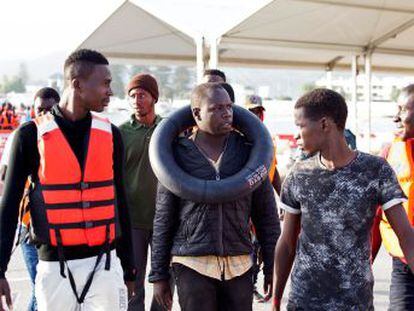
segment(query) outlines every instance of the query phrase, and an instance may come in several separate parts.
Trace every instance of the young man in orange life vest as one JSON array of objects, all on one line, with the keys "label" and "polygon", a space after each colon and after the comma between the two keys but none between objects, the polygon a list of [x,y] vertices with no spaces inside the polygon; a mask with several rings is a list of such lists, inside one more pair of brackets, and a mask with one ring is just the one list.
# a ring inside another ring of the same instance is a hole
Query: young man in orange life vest
[{"label": "young man in orange life vest", "polygon": [[64,64],[65,89],[61,101],[51,112],[23,125],[17,130],[11,154],[3,198],[0,204],[0,297],[5,296],[7,304],[11,306],[11,294],[5,274],[10,257],[16,227],[19,204],[28,176],[34,183],[34,188],[30,194],[33,237],[38,244],[39,258],[35,290],[39,310],[95,310],[127,310],[128,296],[126,284],[132,291],[135,272],[133,258],[129,217],[122,180],[123,147],[120,132],[106,119],[90,112],[102,112],[109,102],[112,92],[110,87],[111,77],[106,58],[98,52],[89,50],[78,50],[70,55]]},{"label": "young man in orange life vest", "polygon": [[[398,113],[395,119],[401,131],[387,150],[383,154],[396,173],[400,185],[408,199],[403,205],[408,217],[411,226],[414,226],[414,138],[414,83],[403,89],[398,100]],[[414,276],[413,272],[408,265],[396,235],[384,213],[377,213],[377,220],[374,225],[372,255],[374,260],[382,242],[387,252],[392,256],[393,266],[390,290],[390,310],[414,310]]]}]

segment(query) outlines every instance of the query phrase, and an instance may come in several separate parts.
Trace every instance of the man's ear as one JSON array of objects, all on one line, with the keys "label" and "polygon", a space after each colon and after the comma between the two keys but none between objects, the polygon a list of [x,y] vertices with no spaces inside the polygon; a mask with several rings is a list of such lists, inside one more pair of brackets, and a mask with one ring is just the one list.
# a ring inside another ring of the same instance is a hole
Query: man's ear
[{"label": "man's ear", "polygon": [[321,123],[321,127],[323,131],[325,131],[329,129],[330,125],[330,120],[328,118],[324,117],[323,118],[322,117],[320,121]]},{"label": "man's ear", "polygon": [[72,88],[78,90],[79,92],[81,88],[81,84],[79,79],[75,78],[70,81],[70,85]]},{"label": "man's ear", "polygon": [[192,112],[194,119],[199,120],[201,120],[200,112],[200,108],[196,107],[194,107],[193,109],[192,107]]}]

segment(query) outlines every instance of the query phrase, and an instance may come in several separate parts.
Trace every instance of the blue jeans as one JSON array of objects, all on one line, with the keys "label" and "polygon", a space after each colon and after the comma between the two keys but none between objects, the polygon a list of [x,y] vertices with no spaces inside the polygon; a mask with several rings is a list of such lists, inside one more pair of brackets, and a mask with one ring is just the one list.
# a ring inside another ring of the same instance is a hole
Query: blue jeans
[{"label": "blue jeans", "polygon": [[[36,299],[35,298],[34,287],[36,275],[36,267],[38,263],[38,255],[36,247],[32,244],[28,243],[28,240],[23,240],[25,241],[21,241],[21,247],[24,260],[31,280],[32,288],[32,294],[28,307],[27,311],[36,311],[37,309]],[[24,228],[23,227],[22,231],[26,229]]]},{"label": "blue jeans", "polygon": [[405,264],[400,260],[396,258],[393,258],[393,267],[390,290],[390,303],[389,310],[396,311],[409,311],[414,310],[414,275],[409,266]]}]

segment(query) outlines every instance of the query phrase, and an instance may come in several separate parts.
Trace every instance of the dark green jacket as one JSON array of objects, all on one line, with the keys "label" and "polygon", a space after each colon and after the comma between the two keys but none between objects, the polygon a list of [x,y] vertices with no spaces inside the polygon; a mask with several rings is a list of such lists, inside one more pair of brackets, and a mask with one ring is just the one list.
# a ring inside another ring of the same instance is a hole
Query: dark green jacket
[{"label": "dark green jacket", "polygon": [[152,230],[155,210],[155,200],[157,184],[157,180],[151,168],[149,160],[148,149],[151,136],[157,124],[161,121],[161,117],[157,115],[154,126],[147,127],[137,121],[133,114],[130,120],[121,125],[120,129],[125,148],[125,186],[127,199],[131,217],[132,226],[136,228]]}]

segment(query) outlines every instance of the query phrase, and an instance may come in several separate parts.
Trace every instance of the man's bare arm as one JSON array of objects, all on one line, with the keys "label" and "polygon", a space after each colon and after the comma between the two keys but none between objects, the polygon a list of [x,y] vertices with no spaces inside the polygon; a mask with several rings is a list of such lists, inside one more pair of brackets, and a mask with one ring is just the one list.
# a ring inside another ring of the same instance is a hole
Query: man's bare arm
[{"label": "man's bare arm", "polygon": [[293,214],[286,211],[283,225],[282,234],[277,243],[275,252],[274,269],[274,278],[273,276],[274,284],[274,292],[273,296],[274,302],[274,310],[279,310],[279,305],[282,298],[285,287],[291,271],[295,256],[297,242],[300,231],[300,222],[301,218],[300,214]]},{"label": "man's bare arm", "polygon": [[409,223],[407,215],[402,205],[398,204],[397,206],[394,206],[386,210],[385,211],[386,216],[392,228],[396,234],[399,240],[400,245],[411,271],[414,271],[414,230],[410,223]]}]

